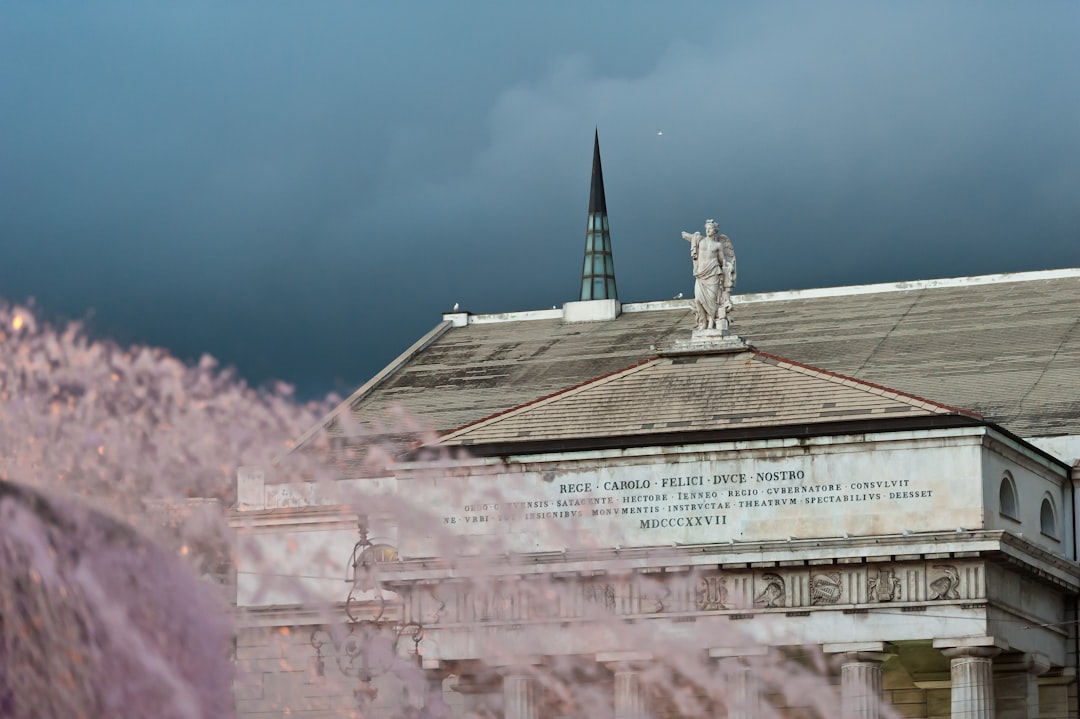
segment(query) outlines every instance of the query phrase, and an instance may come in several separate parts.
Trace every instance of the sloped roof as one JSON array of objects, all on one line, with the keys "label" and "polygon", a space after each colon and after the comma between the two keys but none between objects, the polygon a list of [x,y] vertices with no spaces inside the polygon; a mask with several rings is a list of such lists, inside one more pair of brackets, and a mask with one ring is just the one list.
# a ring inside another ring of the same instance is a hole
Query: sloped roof
[{"label": "sloped roof", "polygon": [[755,351],[739,351],[714,354],[692,354],[660,357],[477,422],[443,436],[443,444],[462,445],[542,441],[727,430],[818,425],[889,418],[963,414],[959,410]]},{"label": "sloped roof", "polygon": [[[731,329],[765,352],[981,414],[987,419],[1023,437],[1080,434],[1080,269],[736,296]],[[347,400],[335,413],[351,410],[360,423],[384,416],[385,407],[395,405],[444,432],[648,359],[690,335],[693,319],[687,300],[623,306],[623,314],[611,321],[565,324],[558,311],[470,317],[466,327],[444,322],[378,377]]]}]

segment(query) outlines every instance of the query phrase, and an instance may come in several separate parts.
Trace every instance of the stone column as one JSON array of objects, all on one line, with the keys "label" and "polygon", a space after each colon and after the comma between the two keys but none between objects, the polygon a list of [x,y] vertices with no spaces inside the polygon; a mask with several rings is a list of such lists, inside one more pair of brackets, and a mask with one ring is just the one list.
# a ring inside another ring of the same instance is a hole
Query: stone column
[{"label": "stone column", "polygon": [[879,719],[882,714],[883,699],[882,690],[882,664],[894,654],[892,645],[885,642],[866,642],[862,643],[844,643],[823,645],[823,652],[837,656],[840,663],[841,685],[841,711],[840,715],[842,719]]},{"label": "stone column", "polygon": [[503,719],[539,719],[537,696],[537,689],[531,675],[523,670],[512,670],[503,675]]},{"label": "stone column", "polygon": [[641,666],[652,659],[651,654],[632,652],[618,652],[597,654],[597,661],[606,665],[614,674],[614,719],[649,719],[649,714],[645,692],[641,679]]},{"label": "stone column", "polygon": [[738,666],[731,665],[731,669],[724,668],[727,679],[728,711],[728,719],[757,719],[761,714],[761,690],[760,685],[751,668],[739,662]]},{"label": "stone column", "polygon": [[614,675],[614,719],[646,719],[646,705],[640,678],[640,672],[624,663],[613,667]]},{"label": "stone column", "polygon": [[726,689],[726,704],[729,719],[758,719],[762,714],[762,687],[752,664],[756,657],[764,655],[767,650],[763,647],[735,647],[731,648],[714,648],[709,651],[710,657],[719,660],[719,668],[724,678]]},{"label": "stone column", "polygon": [[1001,652],[996,646],[965,646],[942,649],[942,654],[951,660],[951,719],[995,719],[993,684],[992,658]]},{"label": "stone column", "polygon": [[846,652],[841,655],[841,719],[880,719],[882,712],[882,663],[891,655],[883,652]]}]

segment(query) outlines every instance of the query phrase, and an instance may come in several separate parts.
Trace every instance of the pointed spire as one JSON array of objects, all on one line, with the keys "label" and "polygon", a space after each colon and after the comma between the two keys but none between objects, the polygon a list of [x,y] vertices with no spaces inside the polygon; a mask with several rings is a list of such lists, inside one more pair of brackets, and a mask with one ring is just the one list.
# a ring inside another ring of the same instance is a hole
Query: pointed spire
[{"label": "pointed spire", "polygon": [[611,241],[610,237],[597,130],[594,135],[594,148],[585,251],[580,294],[580,300],[613,299],[617,298]]},{"label": "pointed spire", "polygon": [[599,148],[598,129],[594,130],[594,147],[591,184],[589,206],[589,214],[606,214],[607,212],[603,181],[601,160]]}]

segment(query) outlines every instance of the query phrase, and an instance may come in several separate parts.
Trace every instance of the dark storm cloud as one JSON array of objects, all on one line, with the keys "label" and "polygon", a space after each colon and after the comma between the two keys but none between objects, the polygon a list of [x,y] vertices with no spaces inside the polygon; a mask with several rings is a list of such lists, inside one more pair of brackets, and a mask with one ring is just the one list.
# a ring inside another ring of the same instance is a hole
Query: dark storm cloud
[{"label": "dark storm cloud", "polygon": [[456,301],[477,312],[548,307],[576,298],[594,125],[600,130],[620,292],[623,300],[662,299],[690,289],[688,261],[679,233],[715,216],[740,253],[740,292],[1077,265],[1080,218],[1080,89],[1072,78],[1080,10],[1073,4],[775,4],[720,6],[615,3],[527,10],[496,4],[401,4],[369,7],[348,3],[0,6],[0,296],[36,296],[45,309],[77,316],[94,307],[97,326],[126,340],[163,344],[186,356],[210,351],[258,382],[277,375],[313,390],[359,383],[429,327]]}]

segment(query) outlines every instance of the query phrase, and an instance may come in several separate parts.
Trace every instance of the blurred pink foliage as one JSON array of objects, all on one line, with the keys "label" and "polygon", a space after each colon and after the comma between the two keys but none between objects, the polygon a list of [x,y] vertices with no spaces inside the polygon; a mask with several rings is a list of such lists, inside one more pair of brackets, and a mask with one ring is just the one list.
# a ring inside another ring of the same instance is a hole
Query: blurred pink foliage
[{"label": "blurred pink foliage", "polygon": [[237,465],[269,463],[288,450],[290,441],[312,426],[328,409],[331,402],[297,402],[289,385],[279,384],[270,392],[253,389],[207,355],[192,367],[161,349],[141,346],[121,347],[110,341],[91,339],[78,321],[57,329],[41,321],[31,308],[0,304],[0,478],[37,486],[57,487],[82,495],[112,497],[231,497]]},{"label": "blurred pink foliage", "polygon": [[330,402],[297,402],[287,384],[266,391],[254,390],[207,355],[192,367],[158,348],[121,346],[89,337],[79,322],[54,329],[30,308],[0,303],[0,717],[226,717],[232,715],[230,640],[232,633],[224,598],[189,571],[226,582],[232,555],[222,508],[230,504],[239,464],[271,464],[289,450],[289,442],[318,421]]},{"label": "blurred pink foliage", "polygon": [[231,627],[223,602],[206,584],[197,581],[177,558],[125,525],[68,498],[49,496],[10,482],[0,482],[0,717],[7,719],[65,719],[81,717],[224,719],[234,714],[231,690],[233,670],[229,655]]}]

